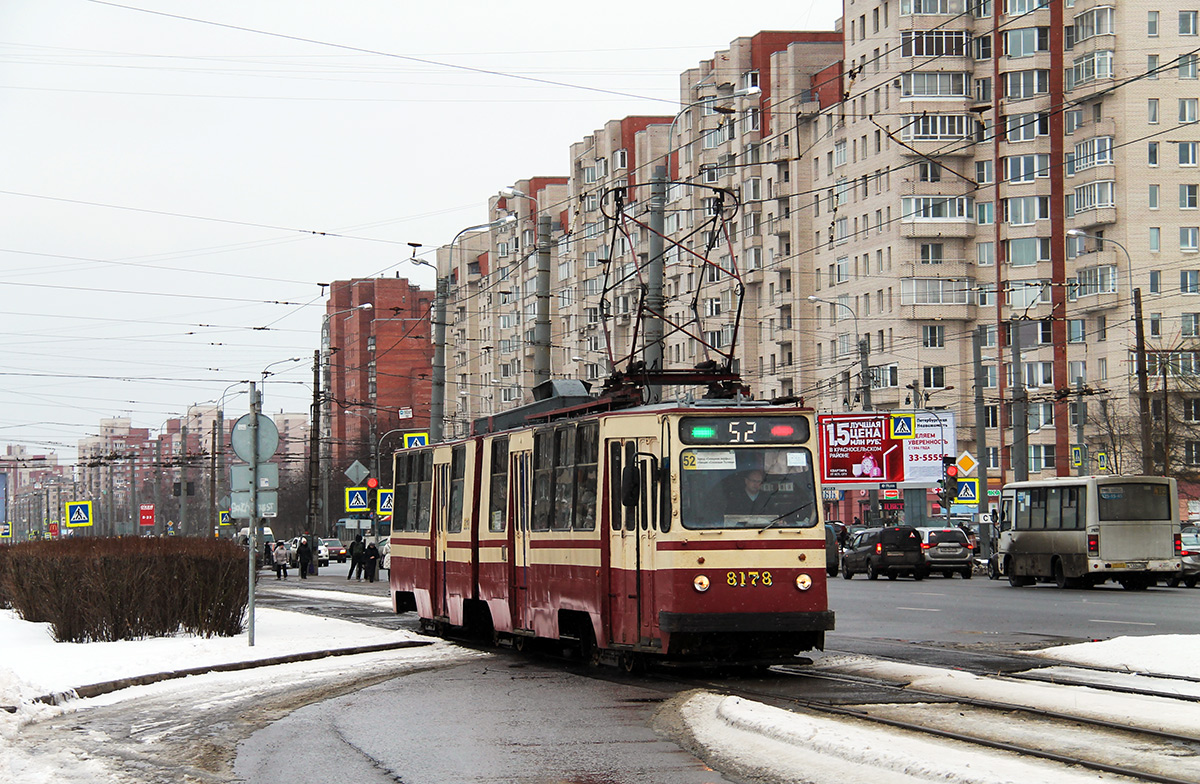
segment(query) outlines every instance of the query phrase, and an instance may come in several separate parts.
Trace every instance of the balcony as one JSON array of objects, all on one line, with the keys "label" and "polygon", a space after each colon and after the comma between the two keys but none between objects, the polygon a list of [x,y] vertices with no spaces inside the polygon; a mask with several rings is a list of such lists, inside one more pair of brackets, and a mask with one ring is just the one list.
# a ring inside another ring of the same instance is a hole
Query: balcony
[{"label": "balcony", "polygon": [[901,222],[901,235],[906,238],[936,238],[940,237],[955,238],[971,238],[975,236],[976,225],[973,219],[964,219],[960,220],[914,220]]},{"label": "balcony", "polygon": [[939,262],[925,263],[917,261],[898,265],[897,276],[903,278],[921,278],[933,276],[956,279],[976,277],[977,267],[974,262],[963,259],[944,259]]},{"label": "balcony", "polygon": [[900,311],[903,317],[910,320],[923,321],[972,321],[976,319],[977,306],[973,303],[965,304],[936,304],[900,305]]},{"label": "balcony", "polygon": [[[913,158],[934,159],[949,157],[957,157],[972,158],[975,154],[975,143],[973,137],[961,137],[956,139],[928,140],[906,140],[895,149],[899,155]],[[935,111],[950,113],[965,113],[965,107],[960,106],[953,108],[939,108]],[[905,108],[904,112],[918,114],[918,110]]]},{"label": "balcony", "polygon": [[1114,292],[1079,297],[1070,304],[1070,308],[1073,313],[1080,313],[1087,314],[1120,307],[1122,300],[1121,294]]}]

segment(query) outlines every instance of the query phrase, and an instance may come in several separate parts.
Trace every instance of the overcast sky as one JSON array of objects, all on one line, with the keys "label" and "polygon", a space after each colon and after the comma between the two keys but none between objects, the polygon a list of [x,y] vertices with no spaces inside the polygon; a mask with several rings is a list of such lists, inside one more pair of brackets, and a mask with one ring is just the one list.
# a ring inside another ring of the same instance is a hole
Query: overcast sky
[{"label": "overcast sky", "polygon": [[96,432],[100,418],[124,415],[153,430],[191,405],[224,398],[231,414],[246,410],[245,380],[258,380],[272,362],[264,398],[265,411],[307,411],[323,304],[319,282],[398,273],[432,289],[432,270],[407,263],[413,241],[429,253],[465,227],[488,220],[486,197],[522,177],[567,174],[569,145],[616,117],[676,113],[679,74],[741,36],[768,29],[831,29],[841,3],[611,2],[413,2],[409,0],[130,0],[129,5],[85,0],[0,0],[0,287],[4,361],[0,367],[0,441],[73,459],[77,439]]}]

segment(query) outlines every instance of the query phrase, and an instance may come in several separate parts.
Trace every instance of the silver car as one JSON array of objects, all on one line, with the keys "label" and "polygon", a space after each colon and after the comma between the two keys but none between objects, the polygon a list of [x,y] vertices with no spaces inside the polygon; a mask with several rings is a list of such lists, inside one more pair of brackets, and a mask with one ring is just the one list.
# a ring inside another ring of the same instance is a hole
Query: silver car
[{"label": "silver car", "polygon": [[941,573],[944,577],[949,578],[956,572],[966,579],[972,577],[973,549],[966,532],[956,527],[920,527],[922,556],[924,563],[923,571],[925,575],[935,572]]},{"label": "silver car", "polygon": [[1189,588],[1195,588],[1200,580],[1200,529],[1189,528],[1181,532],[1182,556],[1182,567],[1177,577],[1173,578],[1167,583],[1172,586],[1176,586],[1181,582]]}]

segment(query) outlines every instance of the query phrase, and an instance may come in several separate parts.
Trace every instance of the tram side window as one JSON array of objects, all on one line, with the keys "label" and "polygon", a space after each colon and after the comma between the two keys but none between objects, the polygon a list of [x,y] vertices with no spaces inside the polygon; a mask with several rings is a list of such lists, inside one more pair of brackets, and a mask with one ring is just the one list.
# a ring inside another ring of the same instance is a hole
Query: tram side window
[{"label": "tram side window", "polygon": [[[625,467],[632,467],[635,472],[638,466],[637,445],[635,441],[630,441],[625,443]],[[626,530],[635,531],[637,528],[636,512],[637,506],[627,507],[625,524]],[[619,503],[622,496],[618,496]]]},{"label": "tram side window", "polygon": [[575,441],[575,426],[558,427],[554,432],[555,451],[554,460],[554,481],[553,485],[554,501],[550,526],[553,530],[564,531],[572,527],[573,508]]},{"label": "tram side window", "polygon": [[580,425],[577,431],[576,438],[574,518],[573,529],[578,530],[594,530],[596,525],[597,499],[598,425],[594,423]]},{"label": "tram side window", "polygon": [[394,486],[393,491],[393,529],[398,530],[411,530],[408,513],[408,493],[407,476],[408,464],[407,455],[397,455],[394,460],[393,471]]},{"label": "tram side window", "polygon": [[608,482],[609,486],[608,501],[611,530],[620,530],[622,524],[621,485],[622,464],[621,453],[621,444],[617,442],[609,442],[609,451]]},{"label": "tram side window", "polygon": [[507,504],[508,438],[498,438],[492,442],[490,489],[488,527],[490,532],[503,532],[505,528]]},{"label": "tram side window", "polygon": [[465,469],[465,446],[460,445],[452,449],[451,462],[451,471],[449,517],[447,528],[448,533],[461,533],[463,526],[463,512]]},{"label": "tram side window", "polygon": [[553,504],[553,482],[554,476],[553,453],[553,431],[547,430],[534,434],[534,501],[531,531],[549,531]]},{"label": "tram side window", "polygon": [[[418,478],[417,507],[416,530],[427,533],[430,529],[431,502],[432,492],[432,470],[433,466],[432,451],[426,450],[420,454],[417,461],[418,467]],[[410,490],[410,496],[414,494]]]}]

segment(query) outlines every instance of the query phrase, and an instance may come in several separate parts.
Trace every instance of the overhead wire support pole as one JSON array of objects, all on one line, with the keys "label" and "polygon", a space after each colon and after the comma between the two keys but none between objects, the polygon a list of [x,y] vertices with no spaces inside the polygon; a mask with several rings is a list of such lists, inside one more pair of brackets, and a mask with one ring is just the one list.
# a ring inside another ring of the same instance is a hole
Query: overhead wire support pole
[{"label": "overhead wire support pole", "polygon": [[536,310],[534,330],[534,364],[533,373],[535,386],[551,379],[551,335],[550,302],[551,230],[552,223],[549,214],[540,214],[537,220],[536,271]]},{"label": "overhead wire support pole", "polygon": [[[649,237],[645,302],[647,315],[644,334],[646,367],[651,373],[662,371],[664,354],[663,350],[664,268],[664,237],[667,170],[665,166],[655,166],[651,178],[648,219]],[[661,401],[662,389],[661,385],[653,385],[647,388],[647,403],[657,403]]]}]

